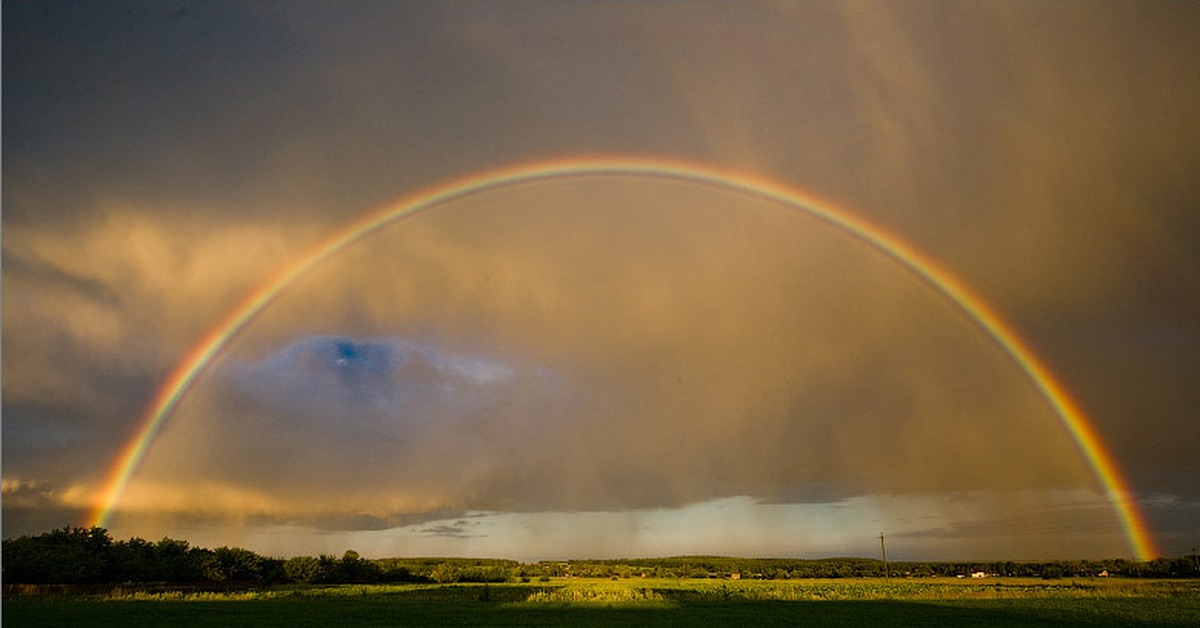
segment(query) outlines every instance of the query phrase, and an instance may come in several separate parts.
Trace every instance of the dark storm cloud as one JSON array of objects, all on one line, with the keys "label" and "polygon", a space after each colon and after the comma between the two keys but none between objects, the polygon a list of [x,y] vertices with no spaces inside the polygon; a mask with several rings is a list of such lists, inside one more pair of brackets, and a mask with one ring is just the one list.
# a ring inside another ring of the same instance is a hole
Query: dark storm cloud
[{"label": "dark storm cloud", "polygon": [[[109,286],[103,282],[67,271],[42,262],[23,258],[6,250],[2,258],[2,266],[10,272],[19,275],[40,286],[61,285],[67,291],[101,303],[109,303],[113,297]],[[14,295],[19,299],[22,295]]]},{"label": "dark storm cloud", "polygon": [[[372,174],[393,166],[398,174],[421,164],[411,156],[396,161],[397,146],[429,143],[431,103],[449,101],[447,93],[412,84],[404,71],[431,66],[434,52],[427,46],[406,50],[414,35],[427,29],[429,8],[401,9],[417,18],[391,20],[383,53],[389,61],[389,80],[365,77],[363,83],[344,85],[345,67],[329,67],[329,60],[348,61],[339,50],[342,33],[324,28],[295,32],[282,23],[283,14],[268,5],[221,3],[196,8],[185,19],[169,20],[152,6],[134,3],[128,13],[118,4],[66,3],[6,7],[5,34],[5,139],[23,148],[6,162],[7,191],[55,203],[55,217],[88,212],[97,195],[154,200],[160,212],[180,211],[179,199],[205,198],[210,217],[302,211],[317,204],[325,211],[362,208],[396,192],[395,178]],[[23,221],[32,207],[8,204],[11,220]],[[390,92],[372,99],[371,91],[385,85]],[[373,100],[383,109],[358,110]],[[229,97],[254,90],[253,98]],[[341,14],[313,6],[318,13]],[[411,175],[400,185],[414,185]]]},{"label": "dark storm cloud", "polygon": [[487,535],[471,534],[468,531],[469,522],[461,521],[461,520],[449,525],[438,525],[420,529],[420,534],[435,536],[457,539],[465,539],[482,537]]}]

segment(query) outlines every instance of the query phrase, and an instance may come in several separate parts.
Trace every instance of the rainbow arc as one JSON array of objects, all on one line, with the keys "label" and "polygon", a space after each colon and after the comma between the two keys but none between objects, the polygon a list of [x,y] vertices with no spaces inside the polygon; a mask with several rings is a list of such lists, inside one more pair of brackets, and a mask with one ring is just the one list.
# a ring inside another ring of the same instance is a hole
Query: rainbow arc
[{"label": "rainbow arc", "polygon": [[893,260],[950,301],[1011,358],[1051,406],[1104,487],[1110,501],[1123,526],[1130,548],[1139,559],[1149,559],[1158,554],[1150,530],[1120,469],[1086,414],[1036,353],[998,312],[951,271],[895,234],[814,195],[754,174],[667,159],[632,157],[574,157],[507,166],[474,174],[425,189],[349,224],[283,267],[247,296],[204,335],[177,364],[151,400],[132,439],[124,446],[107,475],[86,524],[104,526],[120,504],[121,496],[164,423],[211,362],[258,314],[301,276],[363,238],[400,219],[456,201],[501,188],[553,179],[594,176],[641,176],[696,183],[741,192],[780,203],[856,237]]}]

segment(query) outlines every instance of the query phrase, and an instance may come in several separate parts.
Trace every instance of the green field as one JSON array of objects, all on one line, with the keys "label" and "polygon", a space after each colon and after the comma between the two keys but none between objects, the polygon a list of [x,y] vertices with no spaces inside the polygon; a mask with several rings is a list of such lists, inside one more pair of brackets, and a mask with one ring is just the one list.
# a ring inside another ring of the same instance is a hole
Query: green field
[{"label": "green field", "polygon": [[628,578],[623,580],[555,579],[548,582],[492,584],[295,586],[222,592],[114,588],[103,592],[59,594],[33,593],[5,595],[2,621],[7,628],[23,626],[288,626],[490,626],[495,625],[562,626],[616,625],[637,626],[695,625],[816,626],[961,626],[975,623],[1009,626],[1200,626],[1200,581],[1101,579],[1049,581],[1012,579],[836,580],[751,581]]}]

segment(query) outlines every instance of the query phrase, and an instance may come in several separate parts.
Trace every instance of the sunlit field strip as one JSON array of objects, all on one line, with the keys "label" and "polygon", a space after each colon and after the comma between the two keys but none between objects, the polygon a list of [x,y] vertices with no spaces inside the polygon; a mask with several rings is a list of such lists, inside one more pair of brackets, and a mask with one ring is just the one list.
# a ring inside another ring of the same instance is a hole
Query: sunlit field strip
[{"label": "sunlit field strip", "polygon": [[603,579],[554,578],[547,582],[490,584],[298,586],[222,592],[147,591],[118,589],[95,595],[7,596],[3,608],[5,625],[70,626],[98,625],[245,626],[313,626],[324,625],[393,626],[451,625],[462,626],[516,625],[535,626],[811,625],[830,626],[898,625],[953,626],[974,624],[1016,626],[1192,626],[1200,624],[1200,581],[1095,578],[1053,581],[1026,579],[860,579],[761,581],[657,578]]},{"label": "sunlit field strip", "polygon": [[80,586],[79,593],[63,592],[60,588],[29,585],[8,588],[9,593],[18,596],[62,596],[101,601],[239,601],[308,598],[328,599],[378,597],[425,601],[483,601],[513,603],[602,603],[655,601],[699,601],[768,600],[793,601],[899,599],[914,600],[1058,598],[1200,598],[1200,580],[1103,577],[1054,578],[965,577],[817,578],[774,580],[708,578],[636,577],[588,578],[556,577],[526,582],[437,584],[433,583],[305,585],[284,585],[257,587],[231,587],[223,590],[161,585]]}]

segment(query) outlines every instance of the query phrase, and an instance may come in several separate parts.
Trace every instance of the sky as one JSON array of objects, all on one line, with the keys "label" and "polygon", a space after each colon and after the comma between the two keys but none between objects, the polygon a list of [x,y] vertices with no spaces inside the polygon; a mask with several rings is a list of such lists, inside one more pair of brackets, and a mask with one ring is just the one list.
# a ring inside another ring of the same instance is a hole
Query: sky
[{"label": "sky", "polygon": [[[5,539],[88,522],[124,449],[141,434],[156,394],[231,312],[348,225],[430,189],[515,165],[595,158],[692,165],[819,198],[810,208],[853,218],[935,260],[1004,320],[1071,395],[1114,463],[1160,554],[1191,553],[1200,537],[1200,104],[1200,8],[1189,2],[866,2],[173,2],[5,2],[3,6],[2,317],[2,520]],[[297,276],[209,359],[164,419],[104,523],[116,538],[183,538],[201,546],[235,545],[278,556],[358,551],[365,556],[453,555],[540,559],[717,554],[747,556],[874,556],[882,532],[893,560],[1131,557],[1136,553],[1103,481],[1059,414],[1017,362],[954,300],[867,241],[786,202],[703,180],[595,172],[496,186],[390,222]]]}]

